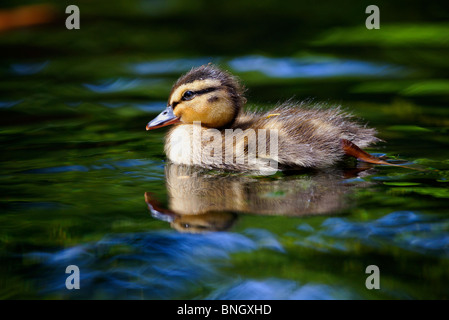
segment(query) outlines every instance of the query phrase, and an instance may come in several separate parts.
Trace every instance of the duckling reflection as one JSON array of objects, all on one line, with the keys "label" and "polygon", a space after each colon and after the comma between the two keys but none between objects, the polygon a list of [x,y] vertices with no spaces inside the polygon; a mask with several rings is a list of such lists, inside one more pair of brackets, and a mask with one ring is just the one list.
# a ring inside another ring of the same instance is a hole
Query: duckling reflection
[{"label": "duckling reflection", "polygon": [[[197,167],[168,163],[165,168],[165,173],[168,198],[168,209],[162,208],[151,193],[145,193],[145,198],[152,216],[158,219],[169,222],[173,228],[179,231],[195,233],[207,231],[221,231],[229,229],[237,219],[238,214],[278,215],[295,217],[337,213],[347,205],[346,196],[355,185],[345,182],[345,178],[361,176],[370,172],[370,167],[353,169],[352,171],[335,169],[331,171],[300,174],[296,175],[276,177],[255,177],[244,174],[222,174]],[[356,185],[361,188],[361,183]]]}]

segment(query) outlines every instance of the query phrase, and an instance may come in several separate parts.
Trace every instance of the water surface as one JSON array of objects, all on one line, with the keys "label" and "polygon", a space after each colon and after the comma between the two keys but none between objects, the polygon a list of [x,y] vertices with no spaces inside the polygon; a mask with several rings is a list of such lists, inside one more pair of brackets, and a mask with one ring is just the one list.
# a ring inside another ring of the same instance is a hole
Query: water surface
[{"label": "water surface", "polygon": [[[64,28],[64,13],[44,25],[5,31],[0,34],[0,142],[1,146],[0,295],[2,299],[433,299],[449,298],[449,185],[449,84],[448,77],[449,32],[446,11],[408,1],[406,11],[400,5],[385,4],[381,29],[373,32],[364,29],[364,5],[356,1],[345,10],[335,10],[335,4],[286,3],[284,8],[267,1],[256,6],[247,2],[221,3],[214,14],[203,15],[204,1],[118,1],[113,4],[102,2],[81,4],[82,28],[74,32]],[[146,133],[145,124],[164,108],[173,81],[192,67],[214,61],[239,76],[246,85],[249,107],[268,108],[280,101],[310,99],[330,105],[341,105],[377,129],[382,142],[367,151],[395,159],[404,159],[407,165],[421,167],[421,171],[351,162],[322,172],[289,172],[266,177],[199,170],[169,165],[163,152],[164,129]],[[81,290],[65,289],[65,268],[73,263],[81,269]],[[378,265],[381,273],[381,290],[368,290],[365,286],[367,265]],[[53,7],[62,12],[65,6],[54,0]],[[5,9],[17,5],[7,1]]]}]

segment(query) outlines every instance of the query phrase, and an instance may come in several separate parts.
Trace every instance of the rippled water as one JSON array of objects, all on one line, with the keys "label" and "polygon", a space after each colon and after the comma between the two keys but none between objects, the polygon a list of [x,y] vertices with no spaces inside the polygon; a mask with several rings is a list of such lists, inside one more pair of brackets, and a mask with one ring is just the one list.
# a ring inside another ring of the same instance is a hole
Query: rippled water
[{"label": "rippled water", "polygon": [[[0,33],[0,102],[1,186],[0,209],[0,298],[22,299],[445,299],[449,297],[449,222],[448,218],[449,138],[448,26],[436,12],[422,9],[417,2],[408,3],[411,12],[422,12],[421,32],[410,32],[410,25],[417,17],[404,12],[393,20],[387,14],[379,34],[368,33],[349,18],[364,10],[357,1],[342,17],[310,4],[293,4],[286,10],[268,2],[252,10],[257,18],[279,9],[270,24],[239,16],[249,4],[245,1],[222,7],[218,18],[205,17],[196,8],[208,5],[194,0],[189,7],[181,2],[117,1],[105,13],[103,3],[81,5],[84,19],[80,31],[70,32],[63,27],[61,16],[45,25]],[[162,149],[165,130],[147,132],[144,125],[164,108],[172,83],[189,68],[210,62],[217,63],[239,76],[246,85],[249,107],[267,108],[280,101],[310,99],[330,105],[341,105],[377,128],[383,141],[368,152],[405,160],[405,164],[422,170],[367,165],[350,161],[322,172],[287,172],[268,177],[207,171],[168,164]],[[81,273],[81,290],[66,290],[66,266],[77,265]],[[380,290],[367,290],[365,267],[376,264],[380,270]],[[220,21],[233,16],[235,25],[223,28]],[[290,19],[302,22],[301,28],[287,28]],[[317,18],[312,21],[303,17],[302,12]],[[206,18],[210,28],[203,27]]]}]

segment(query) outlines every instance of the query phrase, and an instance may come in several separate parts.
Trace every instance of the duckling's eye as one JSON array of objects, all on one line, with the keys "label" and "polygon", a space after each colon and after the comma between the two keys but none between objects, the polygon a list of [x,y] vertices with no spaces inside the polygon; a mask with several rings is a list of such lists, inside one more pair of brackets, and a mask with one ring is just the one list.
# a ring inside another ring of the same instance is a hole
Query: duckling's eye
[{"label": "duckling's eye", "polygon": [[189,90],[190,91],[186,91],[183,95],[181,99],[184,101],[186,101],[190,100],[194,98],[195,94],[194,92]]}]

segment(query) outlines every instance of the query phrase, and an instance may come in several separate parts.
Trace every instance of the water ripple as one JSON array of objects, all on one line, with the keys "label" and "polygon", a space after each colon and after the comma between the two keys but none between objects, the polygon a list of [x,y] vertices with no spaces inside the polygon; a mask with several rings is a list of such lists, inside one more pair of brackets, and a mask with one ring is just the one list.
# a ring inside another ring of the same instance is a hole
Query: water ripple
[{"label": "water ripple", "polygon": [[145,86],[147,89],[153,85],[160,83],[162,81],[159,79],[136,79],[118,78],[116,79],[110,79],[104,80],[96,84],[84,83],[83,86],[94,92],[99,93],[111,93],[133,89],[139,87]]},{"label": "water ripple", "polygon": [[[258,242],[241,234],[224,232],[218,233],[196,234],[186,234],[164,231],[157,231],[145,233],[108,236],[97,242],[80,245],[52,253],[41,253],[37,252],[26,255],[26,258],[35,260],[41,264],[49,278],[43,279],[44,288],[43,294],[54,294],[59,293],[64,296],[70,294],[65,288],[65,274],[59,272],[69,265],[77,265],[80,269],[81,278],[80,283],[83,288],[95,288],[95,296],[105,298],[127,298],[134,299],[144,297],[148,299],[164,299],[187,295],[192,291],[196,290],[197,286],[208,287],[210,283],[225,280],[225,276],[218,272],[218,268],[229,262],[229,254],[236,252],[249,252],[259,248]],[[79,290],[79,298],[91,297],[93,293],[88,290]]]},{"label": "water ripple", "polygon": [[[328,218],[321,225],[322,229],[297,242],[300,246],[314,247],[318,250],[326,251],[333,249],[345,251],[349,250],[348,244],[347,240],[357,239],[364,244],[373,247],[381,247],[387,242],[392,245],[408,250],[424,254],[431,254],[448,258],[449,256],[449,221],[443,220],[409,211],[393,212],[373,221],[354,222],[347,218]],[[336,241],[328,241],[328,239],[333,239]]]},{"label": "water ripple", "polygon": [[49,63],[49,61],[42,61],[44,62],[32,63],[19,63],[11,64],[10,67],[12,72],[19,75],[30,75],[38,73],[45,69]]},{"label": "water ripple", "polygon": [[118,168],[130,168],[144,166],[155,168],[159,167],[161,163],[154,161],[150,160],[134,159],[128,159],[124,160],[113,161],[108,163],[103,163],[95,164],[87,166],[83,165],[72,165],[51,167],[43,168],[39,168],[23,171],[23,173],[40,174],[47,174],[62,173],[78,171],[79,172],[87,172],[93,170],[114,170]]},{"label": "water ripple", "polygon": [[343,76],[382,76],[399,74],[398,72],[404,73],[404,68],[386,64],[373,63],[364,61],[317,57],[299,58],[272,58],[261,56],[246,56],[230,60],[229,65],[235,70],[240,72],[257,71],[271,77],[280,78],[319,78]]},{"label": "water ripple", "polygon": [[63,166],[53,167],[34,169],[28,170],[23,173],[27,173],[42,174],[55,173],[62,173],[76,171],[86,172],[89,171],[89,168],[85,166],[79,165],[70,165],[66,166]]},{"label": "water ripple", "polygon": [[166,60],[146,62],[136,63],[129,65],[129,69],[133,72],[142,75],[162,74],[173,73],[180,73],[185,72],[189,70],[193,67],[200,66],[207,63],[216,61],[216,58],[205,58],[180,59]]},{"label": "water ripple", "polygon": [[15,101],[0,101],[0,108],[9,108],[14,106],[24,101],[22,100],[19,100]]},{"label": "water ripple", "polygon": [[213,299],[226,300],[230,299],[235,300],[320,300],[343,299],[355,298],[349,291],[341,287],[333,287],[326,285],[309,283],[302,286],[295,282],[290,280],[273,279],[259,280],[250,279],[248,280],[240,280],[236,281],[231,285],[227,287],[218,289],[208,296],[208,299]]}]

